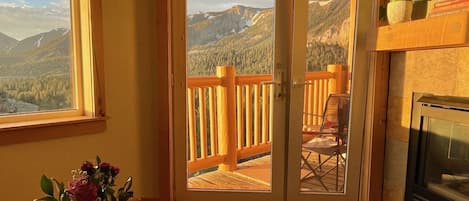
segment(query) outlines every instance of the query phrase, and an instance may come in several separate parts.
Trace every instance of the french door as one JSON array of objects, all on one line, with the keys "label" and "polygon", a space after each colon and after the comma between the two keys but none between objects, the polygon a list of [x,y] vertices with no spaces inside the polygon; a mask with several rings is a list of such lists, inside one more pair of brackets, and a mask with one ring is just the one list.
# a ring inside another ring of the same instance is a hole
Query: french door
[{"label": "french door", "polygon": [[[179,201],[226,200],[270,200],[274,201],[293,200],[340,200],[351,201],[358,200],[361,156],[361,135],[363,131],[365,82],[353,78],[366,75],[366,71],[353,66],[354,50],[354,34],[348,36],[347,46],[318,42],[309,35],[314,17],[311,10],[317,9],[325,11],[335,10],[329,8],[350,8],[355,1],[347,3],[343,0],[316,1],[306,0],[296,1],[292,0],[248,1],[251,5],[234,5],[242,1],[224,0],[225,4],[206,0],[172,0],[171,5],[173,88],[174,198]],[[326,132],[311,132],[317,128],[323,129],[326,124],[326,106],[333,94],[340,94],[348,98],[346,118],[339,127],[343,137],[339,138],[330,131],[339,129],[334,125]],[[333,65],[322,72],[310,72],[308,58],[313,56],[309,49],[317,47],[338,52],[346,50],[349,58],[339,62],[343,65]],[[308,144],[326,141],[339,144],[341,148],[324,153],[315,148],[307,149]],[[305,134],[316,133],[309,138],[305,141]]]}]

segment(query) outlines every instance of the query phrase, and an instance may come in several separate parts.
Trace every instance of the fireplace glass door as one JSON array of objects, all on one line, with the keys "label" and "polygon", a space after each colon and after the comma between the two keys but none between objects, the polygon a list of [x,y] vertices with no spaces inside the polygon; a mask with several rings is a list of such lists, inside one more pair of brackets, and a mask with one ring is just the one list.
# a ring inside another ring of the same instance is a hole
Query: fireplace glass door
[{"label": "fireplace glass door", "polygon": [[429,117],[423,127],[427,127],[426,152],[425,168],[423,178],[424,185],[431,191],[451,200],[459,201],[460,200],[469,200],[469,124]]},{"label": "fireplace glass door", "polygon": [[414,97],[409,144],[409,151],[406,184],[406,190],[405,201],[469,201],[469,97],[436,96],[428,94],[423,94],[415,93]]}]

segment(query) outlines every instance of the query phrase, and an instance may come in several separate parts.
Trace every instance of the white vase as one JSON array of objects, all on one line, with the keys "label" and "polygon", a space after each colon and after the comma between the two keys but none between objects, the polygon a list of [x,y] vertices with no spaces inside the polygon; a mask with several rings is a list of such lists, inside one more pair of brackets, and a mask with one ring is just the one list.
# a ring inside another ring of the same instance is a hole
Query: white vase
[{"label": "white vase", "polygon": [[397,1],[389,2],[387,5],[387,16],[389,24],[394,24],[409,21],[411,20],[412,13],[413,3],[412,1],[403,0],[401,1]]}]

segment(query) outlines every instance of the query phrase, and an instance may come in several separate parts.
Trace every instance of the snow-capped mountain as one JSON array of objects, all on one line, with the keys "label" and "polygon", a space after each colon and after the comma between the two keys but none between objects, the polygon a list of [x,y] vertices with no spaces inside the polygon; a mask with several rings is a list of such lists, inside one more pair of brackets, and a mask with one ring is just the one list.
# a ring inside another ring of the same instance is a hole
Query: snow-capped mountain
[{"label": "snow-capped mountain", "polygon": [[203,45],[220,39],[232,35],[243,32],[250,27],[257,23],[262,15],[270,9],[253,8],[239,5],[221,12],[211,12],[189,15],[187,19],[188,28],[187,33],[189,39],[188,42],[188,46],[190,47],[198,45]]},{"label": "snow-capped mountain", "polygon": [[28,52],[32,51],[36,49],[45,47],[54,41],[64,37],[68,38],[69,36],[69,32],[70,30],[63,28],[58,28],[52,30],[48,32],[38,34],[24,39],[18,42],[9,52],[9,54],[19,54]]}]

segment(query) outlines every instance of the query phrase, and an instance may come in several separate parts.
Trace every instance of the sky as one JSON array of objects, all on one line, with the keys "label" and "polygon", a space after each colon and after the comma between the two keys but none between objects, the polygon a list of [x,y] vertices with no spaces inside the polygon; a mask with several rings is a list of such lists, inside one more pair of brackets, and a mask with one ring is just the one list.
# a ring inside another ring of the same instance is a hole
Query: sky
[{"label": "sky", "polygon": [[49,31],[56,28],[70,28],[70,13],[69,0],[0,0],[0,32],[19,40],[41,33]]},{"label": "sky", "polygon": [[270,8],[274,6],[275,0],[187,0],[187,10],[188,14],[192,14],[200,12],[215,11],[222,11],[227,9],[235,5],[243,5],[252,7],[263,8]]}]

